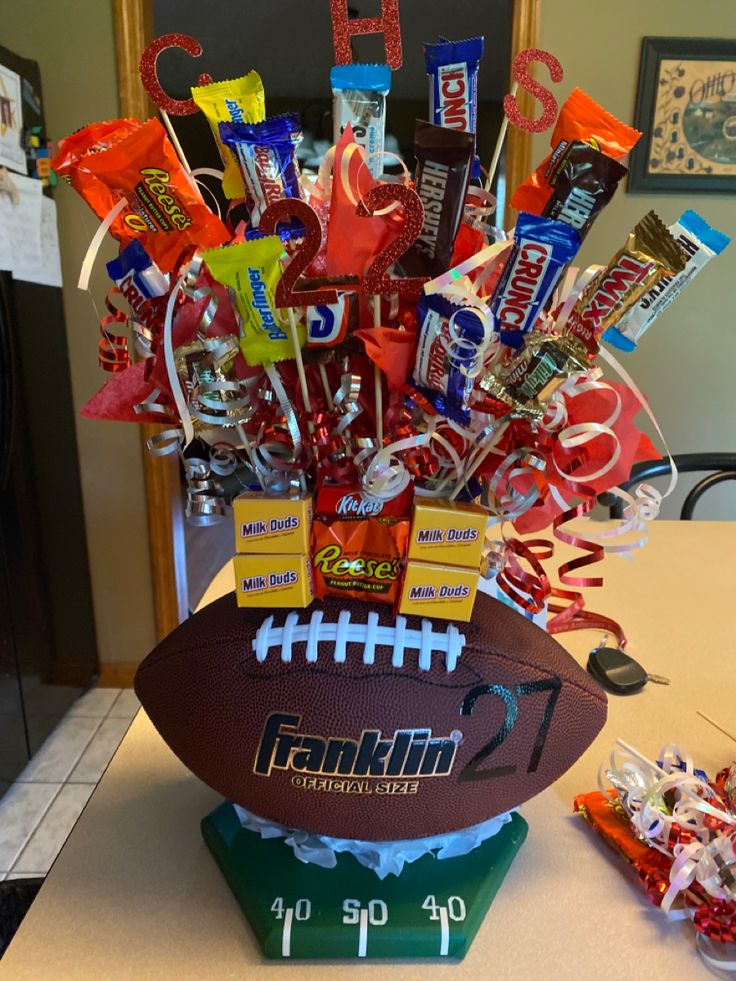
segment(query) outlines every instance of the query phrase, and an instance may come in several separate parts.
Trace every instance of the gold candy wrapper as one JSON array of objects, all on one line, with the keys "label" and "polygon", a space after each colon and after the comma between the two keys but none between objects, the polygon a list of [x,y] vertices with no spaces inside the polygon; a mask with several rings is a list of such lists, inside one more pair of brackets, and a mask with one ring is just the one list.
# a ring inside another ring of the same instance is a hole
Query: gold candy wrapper
[{"label": "gold candy wrapper", "polygon": [[239,166],[231,150],[220,141],[219,124],[223,122],[258,123],[265,119],[265,95],[262,81],[257,72],[252,71],[247,75],[237,79],[216,82],[206,86],[196,86],[192,88],[192,97],[207,119],[218,147],[224,167],[223,192],[227,198],[231,200],[245,197],[245,188]]},{"label": "gold candy wrapper", "polygon": [[601,273],[593,279],[580,296],[564,328],[566,335],[577,339],[590,355],[596,355],[599,345],[598,340],[604,331],[615,324],[644,294],[651,289],[666,275],[675,275],[684,269],[687,259],[685,253],[655,212],[651,211],[635,226],[624,246]]}]

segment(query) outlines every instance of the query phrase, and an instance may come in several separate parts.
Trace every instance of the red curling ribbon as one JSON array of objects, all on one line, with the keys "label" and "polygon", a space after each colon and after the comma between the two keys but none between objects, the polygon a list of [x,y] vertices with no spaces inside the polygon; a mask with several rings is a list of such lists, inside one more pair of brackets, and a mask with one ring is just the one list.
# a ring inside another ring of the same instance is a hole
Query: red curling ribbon
[{"label": "red curling ribbon", "polygon": [[402,279],[393,279],[387,275],[389,268],[412,247],[421,233],[424,222],[424,207],[417,192],[405,185],[384,183],[371,188],[357,205],[356,214],[361,217],[374,217],[379,213],[389,213],[396,204],[403,206],[404,220],[400,233],[390,244],[377,255],[365,274],[364,283],[365,292],[371,295],[410,297],[416,298],[420,295],[425,284],[430,281],[429,277],[418,277]]},{"label": "red curling ribbon", "polygon": [[351,37],[372,34],[384,34],[387,63],[392,70],[399,70],[403,64],[403,49],[400,22],[399,0],[381,0],[381,16],[350,19],[347,0],[330,0],[336,65],[353,65]]},{"label": "red curling ribbon", "polygon": [[605,551],[602,545],[588,541],[580,536],[571,534],[561,530],[561,526],[574,519],[583,516],[593,510],[596,504],[596,498],[594,496],[585,500],[580,504],[555,517],[553,524],[553,533],[559,540],[591,554],[577,558],[563,564],[559,570],[559,578],[563,584],[580,588],[599,587],[603,585],[603,577],[573,577],[568,575],[573,571],[603,560]]},{"label": "red curling ribbon", "polygon": [[516,95],[511,93],[504,98],[504,109],[507,117],[514,126],[527,132],[541,133],[553,126],[558,114],[559,108],[557,101],[550,90],[532,77],[529,72],[530,63],[537,62],[545,64],[549,70],[552,82],[560,83],[564,76],[562,65],[554,55],[542,49],[530,48],[519,53],[514,59],[512,73],[514,81],[542,104],[543,112],[539,119],[530,119],[522,113]]},{"label": "red curling ribbon", "polygon": [[[551,585],[539,558],[535,552],[533,547],[550,546],[549,542],[539,540],[526,542],[516,539],[509,539],[504,542],[508,555],[503,569],[498,573],[497,585],[512,601],[516,605],[533,614],[539,613],[544,607],[545,602],[551,591]],[[523,569],[517,557],[525,559],[532,568],[532,574]]]},{"label": "red curling ribbon", "polygon": [[108,329],[112,324],[128,324],[128,316],[117,308],[112,301],[113,296],[123,296],[122,292],[118,287],[114,287],[109,290],[105,300],[105,305],[109,314],[100,319],[100,332],[101,338],[98,344],[98,361],[100,368],[107,372],[119,372],[125,370],[131,363],[127,336],[113,332]]},{"label": "red curling ribbon", "polygon": [[[180,48],[193,57],[200,57],[203,51],[202,45],[193,37],[180,33],[162,34],[147,46],[141,58],[139,69],[142,84],[148,95],[158,108],[172,115],[182,116],[195,114],[200,110],[192,98],[183,100],[170,97],[163,89],[158,78],[157,61],[160,54],[165,50],[172,48]],[[210,74],[200,74],[198,82],[200,86],[212,84],[214,80]]]}]

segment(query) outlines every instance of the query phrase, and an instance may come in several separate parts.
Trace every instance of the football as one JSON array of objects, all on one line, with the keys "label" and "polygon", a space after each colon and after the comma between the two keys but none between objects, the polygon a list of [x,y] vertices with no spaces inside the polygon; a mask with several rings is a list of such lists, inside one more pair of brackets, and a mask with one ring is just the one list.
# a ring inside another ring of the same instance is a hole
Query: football
[{"label": "football", "polygon": [[344,838],[384,841],[442,834],[477,824],[520,805],[559,778],[588,747],[607,719],[607,700],[603,691],[553,638],[502,603],[479,593],[471,623],[461,625],[411,616],[395,616],[389,607],[330,599],[295,612],[238,609],[234,592],[201,610],[163,640],[139,667],[134,686],[145,710],[167,744],[193,773],[229,800],[273,822],[313,833]]}]

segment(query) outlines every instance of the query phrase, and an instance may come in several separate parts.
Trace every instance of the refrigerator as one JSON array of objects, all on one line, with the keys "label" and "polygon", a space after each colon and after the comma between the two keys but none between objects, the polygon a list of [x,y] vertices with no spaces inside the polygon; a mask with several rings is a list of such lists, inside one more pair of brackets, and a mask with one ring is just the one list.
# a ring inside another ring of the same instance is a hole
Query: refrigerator
[{"label": "refrigerator", "polygon": [[[62,295],[62,289],[15,280],[9,272],[0,272],[0,797],[8,789],[84,689],[93,683],[99,671]],[[39,65],[0,46],[0,64],[19,74],[23,85],[23,125],[45,128]]]}]

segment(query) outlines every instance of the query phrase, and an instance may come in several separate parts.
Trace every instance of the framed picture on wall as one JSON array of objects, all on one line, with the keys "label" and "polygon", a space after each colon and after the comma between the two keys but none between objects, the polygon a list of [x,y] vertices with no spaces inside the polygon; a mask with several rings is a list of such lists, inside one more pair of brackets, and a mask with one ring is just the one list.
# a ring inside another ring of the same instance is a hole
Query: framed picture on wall
[{"label": "framed picture on wall", "polygon": [[628,190],[635,193],[708,192],[736,192],[736,40],[688,38],[646,37],[643,41],[636,109],[635,126],[644,134],[631,156]]}]

